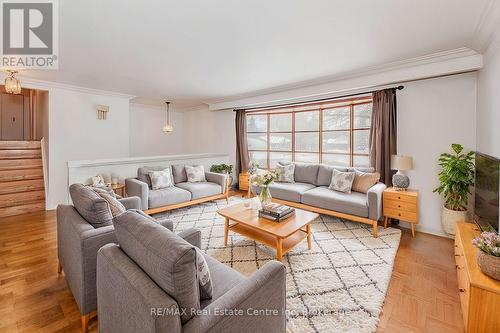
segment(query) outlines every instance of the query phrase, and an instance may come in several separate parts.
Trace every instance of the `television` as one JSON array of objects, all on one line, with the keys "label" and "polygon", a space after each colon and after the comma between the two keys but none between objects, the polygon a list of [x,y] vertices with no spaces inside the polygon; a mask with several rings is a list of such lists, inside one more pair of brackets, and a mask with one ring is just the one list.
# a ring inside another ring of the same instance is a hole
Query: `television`
[{"label": "television", "polygon": [[499,232],[499,209],[500,203],[499,199],[500,185],[500,160],[482,153],[476,151],[475,160],[475,192],[474,215],[474,222],[484,231],[494,231]]}]

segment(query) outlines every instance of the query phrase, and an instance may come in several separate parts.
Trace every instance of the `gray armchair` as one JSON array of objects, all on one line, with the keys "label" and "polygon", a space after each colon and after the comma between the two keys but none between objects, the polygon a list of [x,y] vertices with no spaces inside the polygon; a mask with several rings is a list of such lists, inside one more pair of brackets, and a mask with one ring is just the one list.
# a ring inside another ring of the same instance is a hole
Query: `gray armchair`
[{"label": "gray armchair", "polygon": [[[109,244],[99,249],[97,261],[97,286],[99,329],[100,333],[129,332],[159,333],[176,332],[285,332],[286,324],[285,309],[286,273],[284,265],[276,261],[270,261],[248,278],[229,267],[204,254],[211,275],[213,290],[213,299],[200,301],[196,271],[196,252],[193,246],[200,247],[200,232],[191,228],[177,236],[152,224],[142,222],[143,218],[132,212],[127,212],[116,218],[117,237],[119,245]],[[237,315],[227,315],[230,310]]]},{"label": "gray armchair", "polygon": [[[64,271],[65,278],[78,306],[81,315],[82,331],[87,332],[89,318],[97,308],[96,277],[96,268],[97,252],[103,245],[116,242],[111,213],[102,199],[86,187],[80,184],[74,184],[70,187],[70,191],[74,205],[58,205],[57,210],[57,247],[59,261],[58,272]],[[117,199],[128,209],[140,209],[140,199],[136,197]],[[171,221],[166,221],[162,225],[172,230],[173,226]]]}]

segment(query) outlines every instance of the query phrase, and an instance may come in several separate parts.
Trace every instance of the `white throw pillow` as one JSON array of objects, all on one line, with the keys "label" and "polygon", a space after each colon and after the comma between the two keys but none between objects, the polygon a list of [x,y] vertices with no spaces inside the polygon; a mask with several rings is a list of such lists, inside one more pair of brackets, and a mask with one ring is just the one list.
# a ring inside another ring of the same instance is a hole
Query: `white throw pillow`
[{"label": "white throw pillow", "polygon": [[211,277],[207,262],[206,261],[201,250],[195,247],[196,252],[197,270],[197,277],[199,285],[200,299],[201,300],[211,299],[213,296],[213,290]]},{"label": "white throw pillow", "polygon": [[203,165],[191,166],[186,165],[185,168],[187,176],[188,182],[206,182],[204,166]]},{"label": "white throw pillow", "polygon": [[329,188],[333,190],[345,193],[351,193],[351,190],[352,186],[355,176],[355,172],[342,172],[335,169],[332,170],[332,175],[331,182]]},{"label": "white throw pillow", "polygon": [[278,180],[278,182],[294,183],[294,176],[295,164],[290,163],[292,164],[283,165],[281,164],[277,164],[276,169],[280,172],[280,176]]},{"label": "white throw pillow", "polygon": [[165,169],[160,171],[152,171],[148,172],[149,177],[150,177],[152,188],[152,190],[156,190],[171,187],[173,186],[172,178],[172,174],[170,169],[169,167]]}]

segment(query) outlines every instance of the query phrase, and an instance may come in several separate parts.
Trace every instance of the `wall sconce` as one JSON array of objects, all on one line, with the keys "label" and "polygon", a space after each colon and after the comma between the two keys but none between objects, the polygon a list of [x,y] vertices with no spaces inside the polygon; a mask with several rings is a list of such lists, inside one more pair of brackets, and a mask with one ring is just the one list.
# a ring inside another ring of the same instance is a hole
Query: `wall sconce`
[{"label": "wall sconce", "polygon": [[98,105],[97,108],[97,119],[100,120],[106,120],[107,118],[107,114],[109,111],[109,106],[102,105]]},{"label": "wall sconce", "polygon": [[5,90],[7,93],[14,94],[20,94],[21,92],[21,87],[19,79],[15,78],[14,75],[18,73],[17,71],[13,70],[8,70],[6,71],[10,74],[9,75],[5,80]]},{"label": "wall sconce", "polygon": [[170,116],[170,103],[168,100],[166,103],[165,118],[165,122],[162,128],[162,131],[165,133],[169,133],[173,131],[173,127],[171,123]]}]

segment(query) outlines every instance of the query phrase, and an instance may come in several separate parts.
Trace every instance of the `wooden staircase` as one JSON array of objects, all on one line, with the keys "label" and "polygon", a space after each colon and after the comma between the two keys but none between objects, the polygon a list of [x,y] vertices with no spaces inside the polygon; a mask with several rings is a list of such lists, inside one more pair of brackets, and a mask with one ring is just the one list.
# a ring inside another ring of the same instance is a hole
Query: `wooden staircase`
[{"label": "wooden staircase", "polygon": [[45,195],[41,146],[40,141],[0,141],[0,218],[10,216],[45,210]]}]

